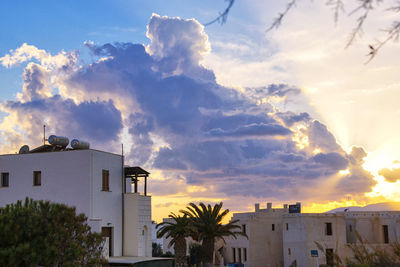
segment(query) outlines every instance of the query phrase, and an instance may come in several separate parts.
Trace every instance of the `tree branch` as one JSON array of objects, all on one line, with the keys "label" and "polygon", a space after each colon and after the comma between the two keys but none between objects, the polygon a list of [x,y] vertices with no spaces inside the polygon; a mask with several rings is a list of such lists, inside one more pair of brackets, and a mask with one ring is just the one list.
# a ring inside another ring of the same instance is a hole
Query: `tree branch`
[{"label": "tree branch", "polygon": [[296,0],[291,0],[287,5],[284,11],[283,12],[278,14],[278,17],[274,19],[272,25],[265,31],[268,32],[275,28],[275,29],[279,27],[280,26],[283,19],[292,7],[296,4]]},{"label": "tree branch", "polygon": [[207,26],[213,24],[217,22],[221,24],[221,25],[225,23],[226,23],[227,18],[231,8],[232,8],[233,4],[234,4],[235,0],[227,0],[225,1],[229,1],[228,5],[225,10],[222,13],[221,12],[217,18],[209,22],[204,24],[204,26]]}]

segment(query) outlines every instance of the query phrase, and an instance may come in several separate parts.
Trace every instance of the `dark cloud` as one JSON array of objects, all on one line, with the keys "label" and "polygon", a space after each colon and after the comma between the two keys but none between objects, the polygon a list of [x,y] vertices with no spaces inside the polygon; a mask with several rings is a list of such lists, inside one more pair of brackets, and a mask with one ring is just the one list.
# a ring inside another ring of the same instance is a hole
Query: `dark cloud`
[{"label": "dark cloud", "polygon": [[266,88],[268,92],[268,95],[274,95],[282,97],[287,95],[290,94],[298,94],[301,92],[300,89],[296,88],[294,88],[286,84],[271,84]]},{"label": "dark cloud", "polygon": [[331,167],[336,170],[342,170],[347,168],[348,164],[348,162],[346,158],[339,154],[334,152],[333,152],[325,154],[326,153],[319,153],[312,158],[317,162]]},{"label": "dark cloud", "polygon": [[349,156],[348,154],[349,161],[349,165],[348,167],[349,173],[344,175],[340,180],[336,187],[336,189],[344,194],[356,194],[360,192],[367,192],[371,191],[372,187],[376,185],[376,182],[373,175],[362,167],[363,162],[364,164],[364,159],[367,155],[363,148],[359,147],[354,147],[353,146]]},{"label": "dark cloud", "polygon": [[76,104],[70,99],[64,99],[58,95],[48,98],[33,100],[28,102],[8,101],[4,106],[7,112],[15,114],[19,117],[21,124],[29,124],[34,129],[31,133],[33,138],[37,137],[38,129],[41,129],[44,120],[47,120],[53,134],[63,135],[71,138],[79,138],[89,141],[93,144],[100,146],[104,143],[112,141],[117,141],[119,133],[122,128],[121,113],[114,105],[112,101],[101,101],[95,102],[91,101],[87,101]]},{"label": "dark cloud", "polygon": [[342,151],[342,149],[336,141],[336,140],[332,133],[328,130],[326,126],[320,122],[316,120],[314,120],[306,130],[304,130],[305,133],[308,137],[309,143],[312,148],[319,148],[326,152],[331,151]]},{"label": "dark cloud", "polygon": [[277,116],[282,119],[286,126],[289,127],[293,126],[294,124],[300,122],[304,122],[306,123],[312,120],[309,114],[305,112],[303,112],[299,114],[297,114],[293,112],[287,111],[289,112],[277,112]]},{"label": "dark cloud", "polygon": [[336,187],[337,190],[344,195],[347,194],[358,194],[361,192],[367,192],[371,191],[372,187],[376,185],[377,182],[373,179],[373,175],[369,172],[365,170],[360,167],[350,168],[350,174],[343,176],[340,181]]},{"label": "dark cloud", "polygon": [[213,136],[263,136],[284,135],[288,135],[292,133],[289,129],[277,124],[252,124],[248,125],[243,125],[236,129],[229,131],[222,130],[221,128],[213,129],[208,132],[208,135]]}]

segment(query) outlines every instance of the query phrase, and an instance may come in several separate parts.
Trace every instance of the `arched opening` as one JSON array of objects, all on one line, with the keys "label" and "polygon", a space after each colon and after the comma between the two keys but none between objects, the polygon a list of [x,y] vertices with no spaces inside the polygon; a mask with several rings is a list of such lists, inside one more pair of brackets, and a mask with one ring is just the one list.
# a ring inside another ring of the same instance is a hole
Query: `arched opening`
[{"label": "arched opening", "polygon": [[145,225],[143,228],[143,235],[144,243],[143,241],[144,247],[144,256],[149,257],[151,257],[150,252],[148,248],[149,243],[147,242],[149,242],[149,238],[148,227]]}]

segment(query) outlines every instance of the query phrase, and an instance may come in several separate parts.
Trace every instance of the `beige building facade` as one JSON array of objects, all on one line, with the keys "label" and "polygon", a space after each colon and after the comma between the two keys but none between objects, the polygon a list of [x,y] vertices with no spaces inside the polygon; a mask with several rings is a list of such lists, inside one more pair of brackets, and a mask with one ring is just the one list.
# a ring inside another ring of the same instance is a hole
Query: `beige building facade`
[{"label": "beige building facade", "polygon": [[370,246],[378,246],[382,248],[390,247],[390,243],[400,241],[400,211],[347,211],[331,213],[301,213],[297,210],[290,210],[286,204],[281,208],[272,208],[272,203],[267,203],[266,208],[262,209],[256,203],[254,212],[240,213],[235,213],[231,220],[239,220],[239,224],[249,237],[228,238],[223,251],[225,265],[236,262],[243,263],[245,267],[285,267],[294,266],[301,267],[318,266],[332,263],[332,254],[336,252],[342,259],[353,257],[348,244],[359,242],[356,235],[356,231]]}]

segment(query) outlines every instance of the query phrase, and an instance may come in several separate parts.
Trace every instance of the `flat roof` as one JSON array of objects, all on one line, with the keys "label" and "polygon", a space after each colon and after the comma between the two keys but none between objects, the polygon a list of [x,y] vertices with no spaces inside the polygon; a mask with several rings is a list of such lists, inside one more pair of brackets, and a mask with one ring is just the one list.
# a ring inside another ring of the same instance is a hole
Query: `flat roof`
[{"label": "flat roof", "polygon": [[[99,150],[90,148],[88,149],[70,149],[54,151],[47,151],[30,153],[26,153],[18,154],[20,153],[8,154],[0,154],[0,158],[2,156],[13,156],[30,155],[38,154],[51,153],[58,153],[67,152],[86,151],[92,151],[97,152],[110,154],[118,156],[123,156],[120,154],[118,154],[110,152]],[[34,150],[33,148],[32,150]]]},{"label": "flat roof", "polygon": [[148,176],[150,173],[138,166],[133,166],[135,167],[124,167],[124,170],[125,176],[130,176],[135,175],[140,177],[141,176]]},{"label": "flat roof", "polygon": [[169,260],[169,261],[174,259],[173,258],[169,258],[153,257],[133,257],[122,256],[118,257],[110,257],[108,260],[109,263],[115,263],[128,264],[132,264],[142,262],[150,261]]}]

